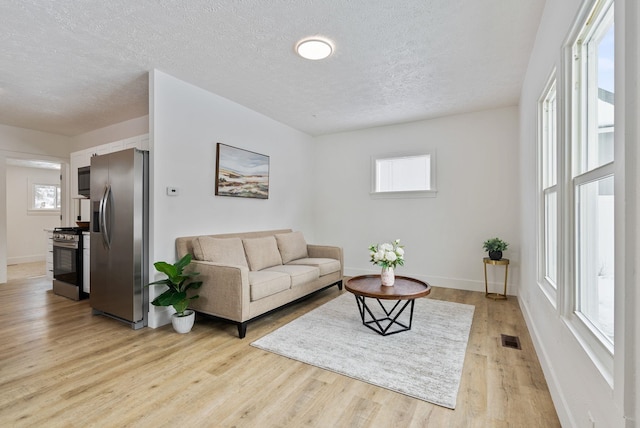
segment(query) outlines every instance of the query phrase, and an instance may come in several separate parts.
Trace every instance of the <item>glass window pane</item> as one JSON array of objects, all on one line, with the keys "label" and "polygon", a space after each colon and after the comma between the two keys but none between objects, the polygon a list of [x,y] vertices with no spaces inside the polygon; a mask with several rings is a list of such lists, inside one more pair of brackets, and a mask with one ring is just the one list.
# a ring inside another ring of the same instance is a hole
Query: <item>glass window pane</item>
[{"label": "glass window pane", "polygon": [[605,18],[602,27],[596,33],[587,45],[588,59],[588,91],[587,98],[589,102],[588,108],[593,109],[588,114],[591,120],[589,125],[586,152],[587,160],[586,171],[591,170],[607,163],[613,161],[614,104],[614,25],[612,15],[609,19]]},{"label": "glass window pane", "polygon": [[557,146],[556,105],[556,89],[554,84],[549,91],[544,102],[543,123],[544,128],[543,133],[543,166],[544,170],[543,177],[543,187],[547,188],[557,184],[557,163],[556,159],[557,153]]},{"label": "glass window pane", "polygon": [[577,190],[577,278],[578,282],[577,309],[582,314],[603,334],[613,343],[614,329],[614,210],[613,175],[580,185]]},{"label": "glass window pane", "polygon": [[34,187],[34,202],[33,208],[38,209],[55,209],[58,207],[57,202],[58,199],[57,194],[57,186],[53,185],[39,185],[35,184]]},{"label": "glass window pane", "polygon": [[31,205],[32,203],[31,209],[36,210],[59,210],[61,206],[61,196],[60,185],[33,184],[32,188],[33,190]]},{"label": "glass window pane", "polygon": [[544,221],[545,235],[545,252],[545,276],[555,289],[557,282],[557,192],[550,192],[545,195],[545,217]]},{"label": "glass window pane", "polygon": [[412,191],[422,191],[431,189],[430,170],[430,155],[424,155],[420,156],[402,157],[394,158],[380,159],[376,161],[376,178],[377,176],[376,189],[377,192]]}]

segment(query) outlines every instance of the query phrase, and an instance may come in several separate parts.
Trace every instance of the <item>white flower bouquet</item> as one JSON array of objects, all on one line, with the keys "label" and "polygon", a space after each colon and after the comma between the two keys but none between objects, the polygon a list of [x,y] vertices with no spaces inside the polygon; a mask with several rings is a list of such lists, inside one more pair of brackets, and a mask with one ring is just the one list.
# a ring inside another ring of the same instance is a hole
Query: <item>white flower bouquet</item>
[{"label": "white flower bouquet", "polygon": [[394,268],[399,265],[400,266],[404,266],[404,251],[403,246],[400,245],[400,240],[396,239],[393,243],[384,243],[376,245],[370,245],[369,250],[371,259],[370,261],[374,264],[386,268]]}]

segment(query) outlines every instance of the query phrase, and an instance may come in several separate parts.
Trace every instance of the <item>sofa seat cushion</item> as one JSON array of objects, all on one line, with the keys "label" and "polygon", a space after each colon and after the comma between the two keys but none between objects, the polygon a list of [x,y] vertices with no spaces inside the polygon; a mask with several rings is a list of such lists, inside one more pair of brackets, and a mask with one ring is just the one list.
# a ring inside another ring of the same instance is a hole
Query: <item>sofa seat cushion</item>
[{"label": "sofa seat cushion", "polygon": [[206,236],[202,236],[193,240],[193,245],[194,255],[197,260],[206,261],[224,264],[248,267],[242,240],[239,238],[215,238]]},{"label": "sofa seat cushion", "polygon": [[272,271],[249,271],[248,276],[250,291],[250,297],[251,301],[255,301],[261,299],[288,289],[291,287],[291,278],[287,273]]},{"label": "sofa seat cushion", "polygon": [[248,238],[242,240],[250,270],[257,271],[273,266],[282,265],[282,259],[278,249],[276,240],[274,236],[265,236],[267,237],[253,238]]},{"label": "sofa seat cushion", "polygon": [[319,279],[319,269],[313,266],[297,265],[288,265],[275,266],[263,270],[263,272],[279,272],[287,274],[291,277],[291,287],[293,287]]},{"label": "sofa seat cushion", "polygon": [[322,276],[336,272],[339,272],[341,268],[340,261],[335,259],[327,258],[304,258],[291,261],[286,265],[303,265],[314,266],[318,268],[320,276]]},{"label": "sofa seat cushion", "polygon": [[302,258],[307,258],[308,256],[307,244],[302,233],[303,232],[290,232],[292,233],[276,234],[274,235],[282,258],[282,263],[286,264],[290,261]]}]

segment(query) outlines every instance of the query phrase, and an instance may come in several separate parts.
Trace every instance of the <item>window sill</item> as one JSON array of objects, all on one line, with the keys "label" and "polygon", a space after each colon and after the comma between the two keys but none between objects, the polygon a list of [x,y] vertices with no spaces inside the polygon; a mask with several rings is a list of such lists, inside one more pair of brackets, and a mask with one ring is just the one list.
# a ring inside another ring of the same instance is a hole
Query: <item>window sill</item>
[{"label": "window sill", "polygon": [[401,199],[424,198],[434,198],[438,195],[436,190],[430,190],[426,191],[401,191],[379,192],[370,192],[371,199]]},{"label": "window sill", "polygon": [[30,215],[37,216],[56,216],[60,215],[60,210],[56,210],[52,209],[51,210],[43,209],[28,209],[27,211],[27,215],[32,216]]},{"label": "window sill", "polygon": [[541,281],[538,281],[538,286],[549,302],[553,307],[557,309],[557,288],[551,285],[549,281],[546,278]]}]

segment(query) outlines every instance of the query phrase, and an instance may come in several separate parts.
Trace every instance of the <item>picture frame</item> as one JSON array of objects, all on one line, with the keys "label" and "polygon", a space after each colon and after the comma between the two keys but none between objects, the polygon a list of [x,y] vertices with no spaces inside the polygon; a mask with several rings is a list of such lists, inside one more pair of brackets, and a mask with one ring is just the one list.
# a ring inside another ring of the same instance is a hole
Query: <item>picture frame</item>
[{"label": "picture frame", "polygon": [[224,196],[263,199],[268,199],[269,191],[269,176],[270,160],[269,156],[231,146],[221,143],[217,143],[216,150],[216,162],[215,195]]}]

